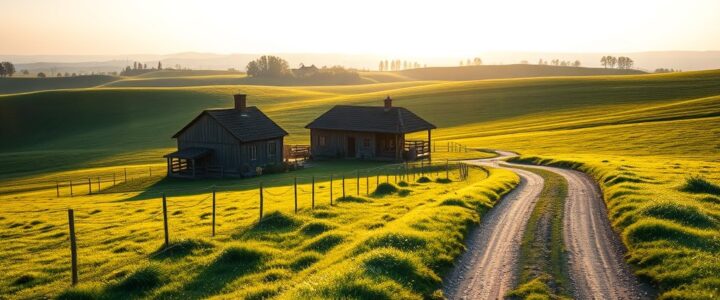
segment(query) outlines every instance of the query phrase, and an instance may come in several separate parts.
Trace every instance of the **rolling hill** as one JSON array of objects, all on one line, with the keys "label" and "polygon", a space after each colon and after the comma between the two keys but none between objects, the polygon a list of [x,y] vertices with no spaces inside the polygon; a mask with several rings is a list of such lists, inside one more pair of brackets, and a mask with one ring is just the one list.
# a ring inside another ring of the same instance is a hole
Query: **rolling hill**
[{"label": "rolling hill", "polygon": [[[433,135],[439,143],[450,140],[481,148],[497,148],[518,151],[523,155],[517,161],[579,169],[593,176],[603,191],[613,229],[620,234],[628,251],[628,260],[641,277],[654,283],[665,298],[711,298],[717,294],[720,246],[720,193],[720,70],[683,73],[593,76],[569,76],[458,81],[412,81],[342,86],[292,86],[231,85],[139,88],[135,87],[79,89],[0,96],[0,138],[8,143],[0,144],[0,167],[6,180],[34,176],[50,178],[64,170],[78,172],[91,167],[162,163],[161,155],[174,145],[170,135],[204,108],[230,106],[232,93],[247,93],[249,105],[257,105],[291,133],[289,143],[307,143],[308,132],[303,125],[335,104],[378,105],[387,94],[393,96],[395,105],[407,107],[440,127]],[[290,298],[310,291],[295,289],[283,295]]]}]

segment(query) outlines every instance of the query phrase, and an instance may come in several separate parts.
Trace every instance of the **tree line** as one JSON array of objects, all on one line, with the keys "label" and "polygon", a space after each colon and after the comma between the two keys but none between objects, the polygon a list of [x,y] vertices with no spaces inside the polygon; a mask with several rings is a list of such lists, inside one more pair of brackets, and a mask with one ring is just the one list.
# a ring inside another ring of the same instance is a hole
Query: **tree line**
[{"label": "tree line", "polygon": [[397,71],[411,69],[415,69],[423,67],[427,67],[427,65],[425,64],[421,66],[420,62],[415,61],[415,62],[396,59],[397,60],[382,60],[379,62],[379,66],[378,70],[382,72],[383,71]]},{"label": "tree line", "polygon": [[459,65],[460,66],[475,66],[482,65],[483,63],[482,59],[478,57],[474,57],[476,58],[470,59],[469,58],[466,60],[460,60]]},{"label": "tree line", "polygon": [[128,65],[120,73],[120,75],[127,76],[131,76],[138,75],[149,72],[150,71],[158,70],[162,70],[163,69],[162,62],[158,60],[157,68],[153,67],[152,68],[148,68],[147,64],[139,62],[133,62],[133,66],[132,67]]},{"label": "tree line", "polygon": [[634,66],[634,62],[631,58],[623,56],[618,57],[610,56],[603,56],[600,61],[604,68],[614,68],[617,66],[618,69],[630,69]]},{"label": "tree line", "polygon": [[577,60],[573,61],[569,61],[557,59],[550,60],[550,61],[540,58],[538,62],[538,65],[549,65],[558,66],[575,67],[579,67],[582,65],[581,61]]},{"label": "tree line", "polygon": [[288,62],[281,57],[269,55],[264,55],[250,62],[246,66],[246,74],[250,77],[258,78],[275,79],[298,82],[313,82],[336,83],[354,83],[360,81],[360,76],[354,69],[347,69],[341,66],[324,66],[318,69],[315,65],[307,66],[301,63],[299,68],[295,69],[290,69]]},{"label": "tree line", "polygon": [[15,67],[11,62],[6,61],[4,62],[0,62],[0,77],[12,77],[15,72],[16,72]]}]

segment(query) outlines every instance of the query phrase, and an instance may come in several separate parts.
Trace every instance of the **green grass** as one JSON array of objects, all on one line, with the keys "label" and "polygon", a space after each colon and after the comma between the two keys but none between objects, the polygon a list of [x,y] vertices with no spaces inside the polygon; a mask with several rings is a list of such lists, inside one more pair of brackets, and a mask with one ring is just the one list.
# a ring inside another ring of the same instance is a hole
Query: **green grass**
[{"label": "green grass", "polygon": [[[518,151],[530,162],[580,169],[594,176],[603,189],[613,228],[621,234],[634,270],[660,287],[660,298],[718,298],[718,227],[720,198],[715,191],[720,181],[720,70],[619,76],[575,76],[459,81],[408,81],[407,75],[376,74],[376,80],[396,82],[343,86],[286,86],[230,85],[163,88],[99,88],[41,92],[0,96],[0,177],[6,190],[18,185],[40,185],[40,190],[0,196],[11,209],[30,198],[38,203],[48,202],[55,192],[37,182],[52,182],[57,178],[84,178],[119,172],[125,165],[138,170],[164,166],[161,156],[174,146],[170,136],[204,108],[231,106],[233,93],[248,93],[250,105],[257,105],[291,133],[287,143],[307,143],[308,133],[304,125],[335,104],[378,105],[388,93],[396,105],[408,107],[440,128],[432,133],[436,142],[453,141],[479,149],[496,148]],[[418,184],[407,179],[409,195],[393,194],[364,203],[348,201],[329,208],[327,198],[308,216],[339,227],[311,236],[314,240],[326,236],[344,239],[329,252],[339,251],[354,240],[352,230],[384,230],[389,222],[398,222],[400,212],[417,209],[412,204],[425,197],[424,186],[442,186],[449,191],[459,182],[442,183],[435,177],[433,183]],[[286,295],[310,295],[317,298],[347,295],[419,295],[402,289],[400,283],[379,282],[360,271],[353,271],[361,261],[349,262],[339,257],[336,272],[315,281],[319,289],[293,290]],[[158,190],[182,187],[185,191],[172,196],[183,200],[199,194],[208,181],[190,183],[167,180],[158,176],[136,179],[115,189],[133,196],[132,204],[156,200]],[[41,240],[52,240],[62,226],[63,212],[55,214],[56,225],[36,215],[28,215],[26,220],[0,220],[8,230],[37,230]],[[353,205],[374,206],[389,203],[393,211],[347,228],[341,207]],[[27,293],[61,279],[29,269],[27,274],[12,273],[14,277],[3,282]],[[253,207],[240,203],[244,199],[254,199],[247,188],[230,189],[239,196],[222,212],[247,217],[256,213]],[[442,204],[442,208],[486,207],[487,203],[471,202],[461,197],[435,196],[422,207]],[[157,250],[156,245],[147,249],[139,235],[138,240],[108,241],[107,251],[118,250],[147,253]],[[353,162],[334,162],[298,172],[304,175],[333,173],[355,168],[370,168],[372,164],[352,167]],[[309,278],[315,265],[331,265],[322,259],[305,268],[318,253],[282,259]],[[244,289],[241,296],[258,297],[280,293],[280,283]],[[262,243],[288,242],[288,233],[259,234],[238,231],[235,236],[266,236]],[[433,154],[436,160],[486,157],[486,152]],[[252,276],[247,283],[286,273],[270,268]],[[440,224],[429,221],[411,224],[414,229],[436,230]],[[198,273],[198,264],[210,264],[210,258],[201,255],[194,264],[183,265]],[[261,178],[238,182],[226,180],[221,185],[256,185]],[[157,205],[125,208],[129,211],[157,212]],[[217,290],[232,291],[246,283],[243,278]],[[287,185],[292,178],[273,175],[263,179],[284,178],[272,189]],[[31,254],[43,250],[43,246],[16,246]],[[309,221],[303,218],[291,232],[298,232]],[[345,280],[349,284],[335,287],[330,278]],[[102,216],[111,209],[90,208],[86,211],[102,210],[92,217]],[[91,197],[87,200],[73,198],[79,203],[104,199]],[[198,74],[198,81],[204,76],[234,76],[238,75]],[[195,214],[188,208],[176,217]],[[87,287],[100,292],[107,287]],[[417,274],[425,274],[426,269],[416,268]],[[197,213],[198,222],[209,223]],[[102,264],[101,255],[91,262]],[[177,280],[189,283],[188,275]],[[301,257],[308,261],[292,264]],[[133,228],[142,234],[145,228]],[[41,229],[52,224],[54,229]],[[184,290],[178,287],[161,289]]]},{"label": "green grass", "polygon": [[5,78],[0,78],[0,95],[5,94],[23,93],[47,90],[60,89],[66,89],[89,88],[96,87],[119,79],[119,77],[102,75],[93,75],[89,76],[63,77],[33,78],[15,78],[11,77]]},{"label": "green grass", "polygon": [[[181,298],[200,298],[218,296],[226,298],[344,298],[362,295],[376,295],[387,298],[431,298],[440,296],[441,278],[462,250],[464,237],[487,209],[519,182],[517,176],[505,170],[471,168],[468,181],[459,181],[457,171],[451,174],[454,183],[445,184],[427,183],[406,188],[413,191],[413,198],[391,194],[378,198],[349,196],[341,199],[339,181],[334,182],[334,206],[329,206],[329,181],[316,180],[316,209],[310,209],[311,196],[308,182],[299,183],[299,213],[293,213],[292,186],[280,185],[266,187],[264,218],[258,223],[257,189],[221,190],[217,195],[217,236],[210,237],[210,195],[207,190],[170,196],[168,202],[171,244],[166,250],[163,245],[161,207],[158,195],[135,200],[142,192],[115,193],[57,199],[41,191],[12,196],[12,201],[0,201],[2,238],[14,241],[0,245],[0,260],[9,263],[0,277],[0,293],[11,298],[58,297],[62,299]],[[75,209],[79,252],[80,285],[70,288],[66,218],[65,209],[68,205]],[[461,199],[463,206],[445,206],[438,201],[446,198]],[[354,178],[345,180],[354,195],[356,182]],[[366,181],[361,177],[360,188],[364,193]],[[292,180],[292,173],[283,175]]]},{"label": "green grass", "polygon": [[547,171],[528,168],[528,170],[542,176],[544,180],[544,185],[539,199],[536,203],[526,226],[522,241],[518,268],[519,272],[519,281],[515,289],[508,295],[528,299],[570,299],[573,293],[568,270],[568,262],[565,250],[565,243],[563,239],[563,229],[564,204],[567,193],[567,181],[560,175]]}]

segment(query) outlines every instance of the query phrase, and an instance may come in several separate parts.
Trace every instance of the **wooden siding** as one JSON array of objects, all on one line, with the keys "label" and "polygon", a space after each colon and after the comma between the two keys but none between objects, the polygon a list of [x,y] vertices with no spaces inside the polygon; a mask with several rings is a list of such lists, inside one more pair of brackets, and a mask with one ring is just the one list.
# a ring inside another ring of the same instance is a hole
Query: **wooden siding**
[{"label": "wooden siding", "polygon": [[[283,159],[282,155],[283,141],[283,137],[268,140],[256,141],[246,143],[242,143],[231,134],[211,117],[204,115],[193,124],[181,133],[177,138],[178,148],[179,150],[196,147],[212,149],[214,153],[198,168],[211,167],[220,167],[229,172],[254,173],[256,167],[282,163]],[[269,151],[268,147],[272,140],[275,144],[275,157],[269,157]],[[250,156],[250,149],[253,145],[257,150],[256,160],[252,160]]]},{"label": "wooden siding", "polygon": [[[395,159],[395,152],[389,152],[383,151],[381,144],[388,138],[395,139],[397,136],[397,141],[395,145],[401,145],[405,138],[401,135],[391,135],[368,132],[345,131],[333,130],[311,129],[311,151],[313,156],[317,158],[348,158],[371,159]],[[351,157],[348,156],[348,138],[355,138],[355,155]],[[321,139],[325,139],[325,145],[321,145]]]}]

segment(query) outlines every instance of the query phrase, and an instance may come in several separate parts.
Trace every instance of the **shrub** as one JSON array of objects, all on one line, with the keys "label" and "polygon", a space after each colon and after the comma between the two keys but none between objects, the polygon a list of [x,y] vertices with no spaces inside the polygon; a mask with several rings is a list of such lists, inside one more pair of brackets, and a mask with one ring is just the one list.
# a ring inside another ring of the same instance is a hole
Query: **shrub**
[{"label": "shrub", "polygon": [[681,191],[692,193],[703,193],[716,195],[720,195],[720,186],[717,185],[699,176],[693,176],[686,179],[685,185],[681,187]]},{"label": "shrub", "polygon": [[401,187],[406,187],[410,185],[408,183],[404,181],[400,181],[397,185]]},{"label": "shrub", "polygon": [[311,241],[308,245],[303,248],[306,250],[312,250],[324,253],[328,251],[339,244],[344,241],[345,237],[339,234],[335,233],[326,233]]},{"label": "shrub", "polygon": [[294,271],[299,271],[307,268],[321,259],[321,255],[317,253],[313,252],[306,252],[297,258],[290,264],[290,268]]},{"label": "shrub", "polygon": [[398,189],[395,185],[388,183],[381,183],[372,194],[373,196],[380,197],[395,193],[399,190]]},{"label": "shrub", "polygon": [[210,250],[215,246],[211,243],[203,240],[197,239],[184,239],[186,240],[175,241],[171,244],[169,248],[162,246],[157,250],[153,253],[153,258],[159,259],[172,258],[181,258],[189,255],[196,251]]},{"label": "shrub", "polygon": [[437,183],[445,184],[452,183],[452,180],[448,178],[437,178],[436,180],[436,184]]},{"label": "shrub", "polygon": [[273,212],[266,214],[261,221],[254,226],[253,231],[284,231],[293,229],[300,225],[301,221],[290,215],[277,211],[273,211]]},{"label": "shrub", "polygon": [[425,176],[418,178],[417,181],[419,183],[428,183],[433,181],[429,178]]},{"label": "shrub", "polygon": [[300,229],[301,232],[306,235],[313,236],[326,232],[333,229],[337,227],[337,226],[325,221],[316,221],[309,223],[304,226]]}]

